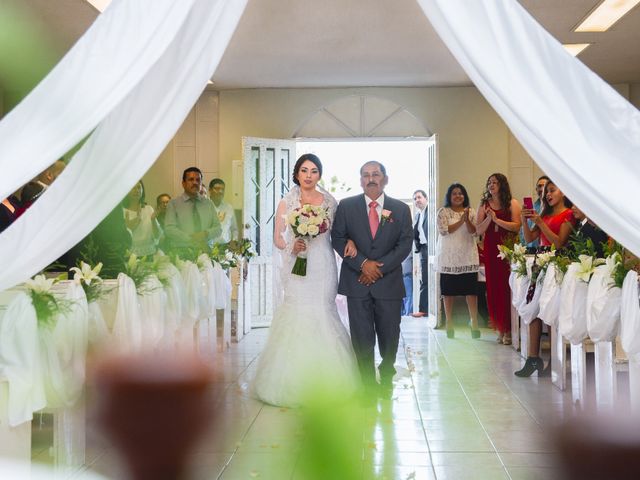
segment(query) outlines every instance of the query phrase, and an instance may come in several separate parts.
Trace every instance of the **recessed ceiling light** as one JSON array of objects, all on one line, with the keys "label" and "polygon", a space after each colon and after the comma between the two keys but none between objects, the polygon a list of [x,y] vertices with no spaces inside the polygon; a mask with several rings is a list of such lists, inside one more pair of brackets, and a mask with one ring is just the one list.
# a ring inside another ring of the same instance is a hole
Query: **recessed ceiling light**
[{"label": "recessed ceiling light", "polygon": [[570,54],[574,56],[574,57],[578,55],[590,45],[592,45],[589,43],[581,43],[577,44],[563,44],[563,46]]},{"label": "recessed ceiling light", "polygon": [[111,3],[111,0],[87,0],[87,2],[94,6],[99,12],[103,12],[107,6]]},{"label": "recessed ceiling light", "polygon": [[640,0],[604,0],[573,30],[576,32],[603,32],[607,30],[634,7],[640,3]]}]

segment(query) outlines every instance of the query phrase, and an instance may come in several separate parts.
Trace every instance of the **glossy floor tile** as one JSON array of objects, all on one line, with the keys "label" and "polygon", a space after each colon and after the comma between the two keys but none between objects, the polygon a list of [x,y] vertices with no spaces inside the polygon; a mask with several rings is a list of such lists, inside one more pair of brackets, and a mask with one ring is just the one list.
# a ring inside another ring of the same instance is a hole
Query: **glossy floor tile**
[{"label": "glossy floor tile", "polygon": [[[324,411],[324,445],[312,437],[305,421],[306,411],[265,405],[251,397],[250,386],[257,359],[268,335],[268,329],[257,329],[222,354],[213,354],[207,359],[223,370],[219,383],[213,386],[217,418],[190,458],[190,479],[294,479],[317,480],[325,478],[363,479],[507,479],[556,478],[557,458],[548,427],[575,414],[570,391],[561,392],[554,387],[549,379],[537,378],[519,379],[512,374],[522,365],[522,359],[512,347],[496,344],[494,333],[483,329],[481,339],[472,341],[467,328],[458,327],[455,339],[447,339],[443,330],[429,330],[422,319],[403,318],[401,345],[397,361],[397,375],[392,399],[369,407],[360,406],[346,415],[341,406],[335,407],[335,421],[332,410]],[[115,478],[119,470],[115,454],[98,443],[91,450],[89,468]],[[348,472],[310,475],[308,459],[315,455],[337,463],[348,462]],[[44,449],[41,445],[38,451],[42,456]]]}]

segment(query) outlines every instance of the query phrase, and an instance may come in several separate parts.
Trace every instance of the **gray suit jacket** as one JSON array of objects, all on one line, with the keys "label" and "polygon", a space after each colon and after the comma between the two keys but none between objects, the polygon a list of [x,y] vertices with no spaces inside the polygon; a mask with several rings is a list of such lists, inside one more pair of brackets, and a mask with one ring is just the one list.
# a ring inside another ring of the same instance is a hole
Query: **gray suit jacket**
[{"label": "gray suit jacket", "polygon": [[[380,224],[375,239],[372,238],[369,225],[367,208],[363,194],[343,199],[338,206],[331,232],[333,247],[343,259],[337,293],[352,297],[365,297],[370,293],[374,298],[385,299],[402,299],[405,295],[401,264],[410,252],[413,238],[412,220],[409,207],[404,203],[385,195],[383,209],[391,211],[390,220]],[[369,287],[359,283],[360,267],[365,259],[375,260],[385,264],[380,269],[385,276]],[[357,256],[344,258],[344,249],[348,239],[354,240],[358,251]]]}]

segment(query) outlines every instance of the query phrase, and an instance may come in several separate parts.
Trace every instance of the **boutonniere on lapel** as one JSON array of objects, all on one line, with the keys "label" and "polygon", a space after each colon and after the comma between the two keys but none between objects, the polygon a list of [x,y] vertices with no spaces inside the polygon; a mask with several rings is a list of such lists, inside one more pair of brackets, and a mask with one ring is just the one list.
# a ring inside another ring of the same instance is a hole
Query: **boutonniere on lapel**
[{"label": "boutonniere on lapel", "polygon": [[392,213],[390,210],[384,209],[383,209],[381,213],[381,226],[386,225],[384,224],[388,222],[393,224],[394,220],[392,217]]}]

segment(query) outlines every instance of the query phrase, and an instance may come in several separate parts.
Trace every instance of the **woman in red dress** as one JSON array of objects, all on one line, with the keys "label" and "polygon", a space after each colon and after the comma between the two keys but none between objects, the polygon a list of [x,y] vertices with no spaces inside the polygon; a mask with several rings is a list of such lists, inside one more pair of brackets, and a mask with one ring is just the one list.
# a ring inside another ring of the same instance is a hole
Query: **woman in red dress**
[{"label": "woman in red dress", "polygon": [[518,201],[512,198],[508,181],[504,174],[495,173],[488,177],[485,191],[477,215],[477,233],[484,236],[484,252],[486,279],[487,301],[489,316],[489,323],[498,333],[498,342],[507,345],[511,345],[511,291],[508,283],[510,272],[510,267],[507,261],[498,258],[498,245],[504,244],[508,236],[518,234],[521,224],[520,214],[521,210]]},{"label": "woman in red dress", "polygon": [[[554,245],[556,249],[560,249],[567,243],[575,222],[571,208],[572,204],[552,181],[548,181],[544,188],[542,198],[542,209],[539,215],[535,210],[522,210],[524,239],[528,243],[539,238],[541,247]],[[542,320],[536,317],[529,326],[529,344],[528,357],[524,366],[521,370],[514,372],[517,377],[529,377],[533,372],[538,371],[538,375],[550,373],[550,367],[543,371],[543,362],[539,355],[540,343],[542,331]],[[527,219],[531,219],[535,225],[530,229]]]}]

